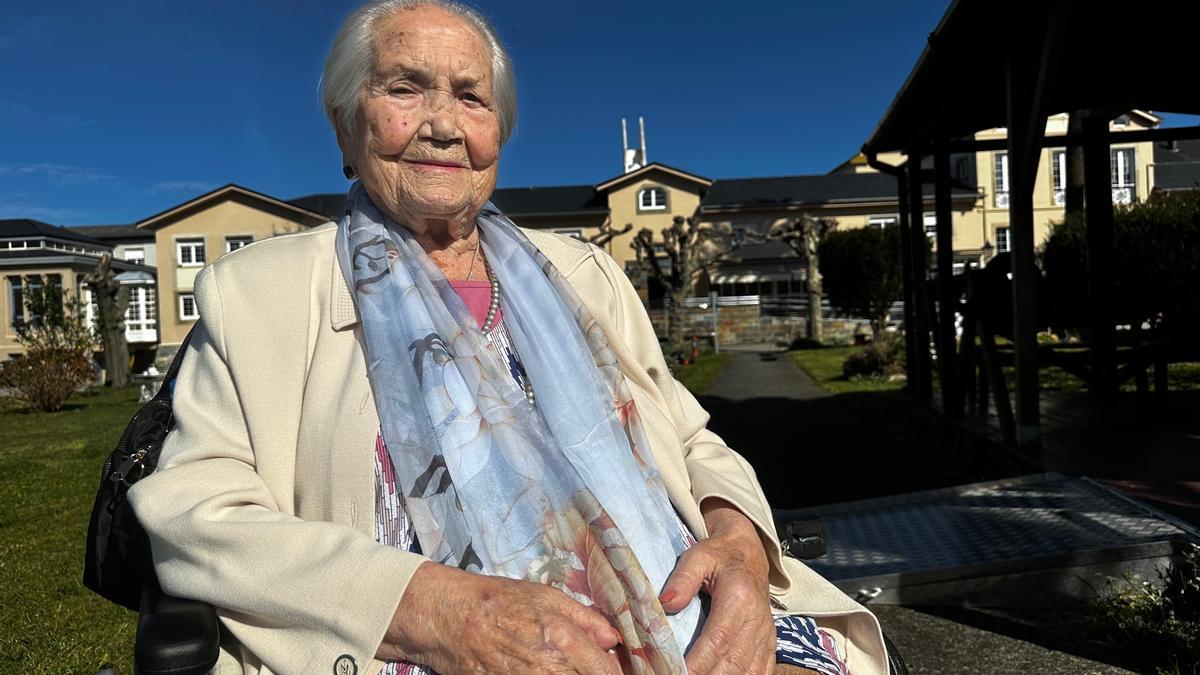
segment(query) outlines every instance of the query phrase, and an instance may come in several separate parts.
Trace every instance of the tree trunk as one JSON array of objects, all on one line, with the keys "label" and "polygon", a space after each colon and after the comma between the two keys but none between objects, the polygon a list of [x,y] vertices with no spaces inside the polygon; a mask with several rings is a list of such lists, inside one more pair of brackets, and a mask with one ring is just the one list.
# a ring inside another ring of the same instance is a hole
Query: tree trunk
[{"label": "tree trunk", "polygon": [[672,356],[677,352],[684,351],[684,338],[683,331],[684,301],[687,292],[670,293],[671,304],[668,314],[667,342],[669,351]]},{"label": "tree trunk", "polygon": [[86,276],[85,281],[90,285],[97,302],[96,328],[100,335],[104,352],[104,362],[106,373],[106,383],[113,387],[123,387],[129,384],[129,353],[124,331],[125,327],[124,319],[128,301],[128,291],[116,281],[111,269],[111,255],[103,254],[96,270]]},{"label": "tree trunk", "polygon": [[822,286],[819,268],[819,234],[815,223],[809,223],[804,232],[804,238],[808,299],[808,338],[818,343],[823,343],[823,328],[821,299],[822,295]]}]

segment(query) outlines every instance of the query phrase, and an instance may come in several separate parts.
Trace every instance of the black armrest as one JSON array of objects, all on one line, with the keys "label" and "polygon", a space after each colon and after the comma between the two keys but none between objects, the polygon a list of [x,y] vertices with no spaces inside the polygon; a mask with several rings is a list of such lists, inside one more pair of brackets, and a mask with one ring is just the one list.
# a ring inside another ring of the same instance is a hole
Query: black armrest
[{"label": "black armrest", "polygon": [[216,613],[212,606],[202,602],[182,599],[164,594],[154,583],[148,583],[143,591],[134,651],[134,672],[138,675],[204,675],[210,672],[218,660],[220,635]]},{"label": "black armrest", "polygon": [[773,516],[784,554],[803,560],[811,560],[823,556],[826,552],[826,536],[821,520],[800,510],[791,510],[773,509]]}]

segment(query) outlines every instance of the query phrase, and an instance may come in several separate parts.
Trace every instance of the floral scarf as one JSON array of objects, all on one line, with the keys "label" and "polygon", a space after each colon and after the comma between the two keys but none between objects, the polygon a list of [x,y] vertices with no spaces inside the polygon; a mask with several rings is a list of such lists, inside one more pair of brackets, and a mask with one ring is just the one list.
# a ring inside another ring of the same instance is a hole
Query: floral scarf
[{"label": "floral scarf", "polygon": [[667,618],[657,598],[685,545],[627,385],[603,332],[566,279],[509,219],[488,202],[476,219],[484,254],[501,286],[504,318],[531,381],[537,405],[530,404],[505,367],[488,350],[472,316],[446,279],[406,228],[397,226],[377,209],[360,183],[352,185],[336,239],[340,265],[353,292],[362,322],[370,381],[384,438],[423,553],[433,560],[469,571],[549,584],[604,614],[623,637],[616,651],[626,673],[685,673],[684,656],[704,618],[697,599],[680,613]]}]

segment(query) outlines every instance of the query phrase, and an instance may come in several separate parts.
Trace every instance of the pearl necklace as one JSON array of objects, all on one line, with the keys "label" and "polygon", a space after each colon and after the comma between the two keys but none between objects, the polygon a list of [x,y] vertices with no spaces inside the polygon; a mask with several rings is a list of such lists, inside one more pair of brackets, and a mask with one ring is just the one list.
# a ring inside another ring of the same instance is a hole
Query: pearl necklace
[{"label": "pearl necklace", "polygon": [[[488,311],[481,332],[485,338],[491,341],[491,333],[494,329],[500,305],[500,284],[494,272],[485,259],[484,264],[490,282],[491,294]],[[527,372],[523,379],[522,387],[527,400],[531,405],[535,405],[535,398],[530,379]]]}]

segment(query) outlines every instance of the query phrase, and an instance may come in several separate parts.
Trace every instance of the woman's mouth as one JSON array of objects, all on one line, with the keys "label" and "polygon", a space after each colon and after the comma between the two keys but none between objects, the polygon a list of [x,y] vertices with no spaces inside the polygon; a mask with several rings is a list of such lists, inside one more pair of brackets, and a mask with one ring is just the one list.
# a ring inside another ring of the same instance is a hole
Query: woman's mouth
[{"label": "woman's mouth", "polygon": [[428,160],[423,159],[419,160],[403,160],[412,165],[419,170],[439,172],[452,172],[467,169],[465,165],[456,162],[443,160]]}]

